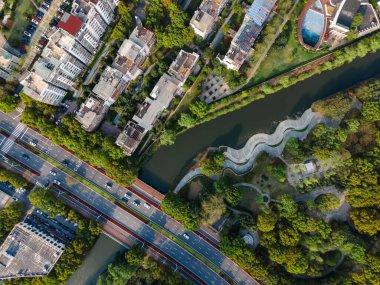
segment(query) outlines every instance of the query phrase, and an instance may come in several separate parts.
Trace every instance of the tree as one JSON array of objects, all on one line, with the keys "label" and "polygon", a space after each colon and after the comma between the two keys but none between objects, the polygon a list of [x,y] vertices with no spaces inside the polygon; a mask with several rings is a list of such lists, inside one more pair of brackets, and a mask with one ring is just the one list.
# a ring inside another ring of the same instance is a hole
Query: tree
[{"label": "tree", "polygon": [[24,213],[25,209],[25,205],[21,202],[13,202],[7,206],[0,211],[0,244],[4,241],[6,237],[15,225],[19,222],[20,222],[21,217]]},{"label": "tree", "polygon": [[203,118],[208,113],[209,109],[209,105],[205,102],[198,99],[198,100],[191,104],[189,108],[191,113],[195,115],[198,118]]},{"label": "tree", "polygon": [[271,212],[267,213],[262,213],[258,215],[258,220],[257,225],[258,229],[262,232],[268,232],[273,230],[276,224],[277,220],[275,213]]},{"label": "tree", "polygon": [[160,137],[160,144],[163,145],[170,145],[174,144],[176,136],[176,135],[175,131],[166,129],[165,129],[161,132]]},{"label": "tree", "polygon": [[350,217],[355,227],[359,232],[367,234],[371,236],[374,235],[380,231],[380,211],[379,209],[371,208],[367,208],[359,209],[357,208],[350,211]]},{"label": "tree", "polygon": [[362,113],[365,119],[372,121],[379,121],[380,119],[380,103],[378,102],[364,102],[362,108]]},{"label": "tree", "polygon": [[202,163],[201,168],[202,173],[207,176],[215,175],[221,173],[223,169],[224,162],[224,158],[223,154],[219,153],[214,153]]},{"label": "tree", "polygon": [[21,176],[23,175],[18,174],[4,168],[0,168],[0,182],[8,182],[13,185],[16,189],[19,188],[26,187],[27,185],[27,181]]},{"label": "tree", "polygon": [[185,113],[181,113],[180,118],[178,120],[178,125],[182,127],[189,128],[193,127],[195,125],[196,121],[191,115],[192,114]]},{"label": "tree", "polygon": [[51,190],[44,188],[37,188],[30,193],[29,198],[31,204],[45,212],[50,214],[50,216],[54,217],[59,214],[63,216],[67,216],[69,210],[65,204],[60,200],[56,198]]},{"label": "tree", "polygon": [[359,12],[355,14],[352,21],[351,26],[352,27],[357,27],[361,25],[363,21],[363,17],[361,13]]},{"label": "tree", "polygon": [[324,213],[332,211],[337,209],[340,205],[340,200],[336,195],[331,193],[326,193],[328,194],[322,194],[318,196],[315,200],[318,210],[322,213]]},{"label": "tree", "polygon": [[226,206],[221,195],[217,194],[212,194],[207,197],[203,200],[201,202],[199,216],[199,224],[203,225],[203,226],[212,224],[219,220],[221,216],[225,213],[226,209]]},{"label": "tree", "polygon": [[141,248],[141,246],[137,244],[137,245],[132,246],[125,254],[125,259],[129,265],[135,266],[139,266],[143,264],[145,255],[145,251]]},{"label": "tree", "polygon": [[295,246],[297,245],[299,241],[301,236],[298,231],[292,228],[283,228],[285,229],[280,229],[279,234],[279,239],[281,244],[285,246]]},{"label": "tree", "polygon": [[14,111],[17,107],[20,101],[19,97],[16,97],[14,93],[18,84],[19,83],[11,81],[13,82],[6,82],[2,84],[0,84],[0,110],[4,112],[9,112]]}]

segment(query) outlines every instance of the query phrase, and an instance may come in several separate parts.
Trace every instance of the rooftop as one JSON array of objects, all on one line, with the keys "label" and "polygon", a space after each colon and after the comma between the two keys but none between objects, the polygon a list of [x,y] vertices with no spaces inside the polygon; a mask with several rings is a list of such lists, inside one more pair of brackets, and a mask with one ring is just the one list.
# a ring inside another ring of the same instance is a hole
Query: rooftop
[{"label": "rooftop", "polygon": [[99,81],[94,87],[93,92],[105,101],[111,98],[114,100],[116,100],[118,96],[122,93],[126,86],[126,82],[123,78],[123,74],[118,70],[111,67],[107,66],[103,72]]},{"label": "rooftop", "polygon": [[360,6],[361,1],[359,0],[344,0],[339,3],[339,4],[336,10],[336,14],[334,15],[334,19],[336,19],[336,24],[346,29],[350,29],[352,21]]},{"label": "rooftop", "polygon": [[31,277],[47,275],[51,271],[63,252],[65,247],[64,244],[57,239],[42,231],[30,223],[25,222],[21,222],[14,227],[0,248],[0,279],[6,279],[24,277]]},{"label": "rooftop", "polygon": [[129,121],[123,132],[120,134],[116,141],[117,145],[123,148],[125,154],[131,156],[136,149],[140,143],[145,134],[145,129],[140,126],[134,122],[133,121]]},{"label": "rooftop", "polygon": [[199,58],[199,55],[193,52],[194,53],[189,53],[183,50],[181,50],[179,54],[170,66],[168,73],[174,76],[180,81],[183,83],[187,80]]},{"label": "rooftop", "polygon": [[156,39],[154,33],[148,29],[142,26],[141,22],[137,17],[136,19],[137,25],[133,31],[132,32],[129,38],[134,42],[142,46],[147,45],[149,49],[150,48],[154,45]]},{"label": "rooftop", "polygon": [[165,73],[160,79],[151,92],[150,97],[146,98],[144,102],[138,106],[138,110],[136,114],[132,119],[140,125],[140,126],[148,131],[152,129],[156,119],[160,116],[161,112],[167,108],[173,99],[177,92],[179,87],[180,82]]},{"label": "rooftop", "polygon": [[79,31],[82,24],[83,23],[82,20],[75,16],[67,13],[65,13],[62,17],[60,21],[58,23],[58,27],[72,35],[75,36],[78,32]]},{"label": "rooftop", "polygon": [[96,128],[99,124],[105,115],[108,110],[108,107],[104,105],[104,101],[100,99],[93,96],[89,96],[84,103],[83,102],[76,116],[76,119],[81,123],[83,128],[90,131]]}]

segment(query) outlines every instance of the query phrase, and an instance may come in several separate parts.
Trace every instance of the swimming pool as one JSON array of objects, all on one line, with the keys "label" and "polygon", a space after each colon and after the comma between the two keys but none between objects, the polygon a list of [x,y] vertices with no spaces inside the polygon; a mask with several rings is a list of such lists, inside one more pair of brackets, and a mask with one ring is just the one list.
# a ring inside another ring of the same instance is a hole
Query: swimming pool
[{"label": "swimming pool", "polygon": [[309,9],[305,15],[302,24],[302,38],[304,43],[309,46],[313,48],[317,45],[324,31],[325,19],[324,15],[315,11],[311,9]]},{"label": "swimming pool", "polygon": [[318,1],[315,1],[313,5],[310,7],[321,12],[323,12],[323,8],[322,4],[320,0],[316,0]]}]

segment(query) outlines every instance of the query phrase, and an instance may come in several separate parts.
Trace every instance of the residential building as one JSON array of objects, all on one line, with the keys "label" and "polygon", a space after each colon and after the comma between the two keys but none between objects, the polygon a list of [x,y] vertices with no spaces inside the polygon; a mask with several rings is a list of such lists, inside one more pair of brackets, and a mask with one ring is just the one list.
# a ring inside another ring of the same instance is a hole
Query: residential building
[{"label": "residential building", "polygon": [[20,83],[23,87],[22,92],[32,98],[43,103],[56,106],[60,104],[65,96],[67,92],[66,91],[47,82],[39,75],[36,73],[27,71],[22,75],[20,79]]},{"label": "residential building", "polygon": [[179,54],[176,58],[171,64],[168,73],[180,81],[180,85],[182,86],[193,71],[196,64],[200,56],[196,53],[189,53],[183,50],[181,50]]},{"label": "residential building", "polygon": [[118,3],[118,1],[98,0],[91,0],[91,2],[94,6],[96,10],[101,16],[108,26],[112,21],[114,17],[114,11]]},{"label": "residential building", "polygon": [[54,267],[65,249],[65,245],[62,240],[53,235],[49,232],[44,230],[32,223],[24,221],[16,225],[0,247],[0,280],[4,280],[16,278],[29,277],[35,277],[48,275]]},{"label": "residential building", "polygon": [[190,22],[190,25],[193,29],[195,34],[205,39],[209,36],[217,24],[219,15],[225,6],[230,0],[203,0],[201,4],[197,10],[194,14]]},{"label": "residential building", "polygon": [[126,80],[129,81],[135,80],[142,72],[142,70],[138,68],[143,62],[145,58],[149,55],[151,49],[156,41],[156,39],[153,32],[143,27],[140,20],[136,17],[137,26],[135,28],[129,38],[125,40],[119,49],[116,57],[113,63],[112,67],[113,67],[123,73]]},{"label": "residential building", "polygon": [[104,101],[107,106],[111,106],[117,99],[127,86],[127,82],[124,80],[123,75],[120,71],[111,67],[107,66],[103,72],[98,82],[95,86],[92,91],[98,97]]},{"label": "residential building", "polygon": [[107,112],[109,108],[104,102],[104,101],[94,96],[90,95],[86,100],[81,106],[80,109],[76,115],[76,119],[86,131],[92,131],[96,129],[99,125],[103,119]]},{"label": "residential building", "polygon": [[261,32],[277,0],[254,0],[248,11],[245,16],[243,23],[236,34],[232,41],[229,49],[225,56],[218,55],[218,59],[229,69],[233,70],[238,71],[244,62],[248,57],[252,47],[257,38]]},{"label": "residential building", "polygon": [[19,57],[16,56],[7,51],[3,48],[0,48],[0,77],[1,77],[5,79],[9,77],[9,73],[15,70],[16,70],[19,61]]},{"label": "residential building", "polygon": [[140,126],[136,123],[132,121],[128,121],[127,125],[123,131],[118,137],[116,141],[116,145],[120,146],[123,150],[123,151],[126,155],[131,156],[139,145],[145,134],[145,129]]},{"label": "residential building", "polygon": [[151,130],[155,122],[159,117],[164,110],[168,107],[176,94],[178,94],[180,82],[176,79],[172,77],[165,73],[159,80],[153,89],[148,98],[146,98],[144,102],[138,106],[138,111],[133,117],[133,121],[134,121],[147,131]]},{"label": "residential building", "polygon": [[343,38],[346,37],[346,33],[350,30],[353,19],[355,15],[358,11],[360,6],[361,0],[343,0],[338,3],[331,18],[330,23],[330,32],[336,36]]}]

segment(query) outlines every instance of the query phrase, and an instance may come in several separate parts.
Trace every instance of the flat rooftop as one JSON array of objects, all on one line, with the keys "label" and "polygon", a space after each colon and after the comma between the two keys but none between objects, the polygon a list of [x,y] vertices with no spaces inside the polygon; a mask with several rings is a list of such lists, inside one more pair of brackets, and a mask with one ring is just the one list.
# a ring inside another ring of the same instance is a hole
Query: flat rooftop
[{"label": "flat rooftop", "polygon": [[21,222],[14,227],[0,248],[0,279],[7,279],[25,277],[34,277],[47,275],[52,269],[65,249],[65,245],[58,240],[54,238],[30,224],[25,222]]}]

